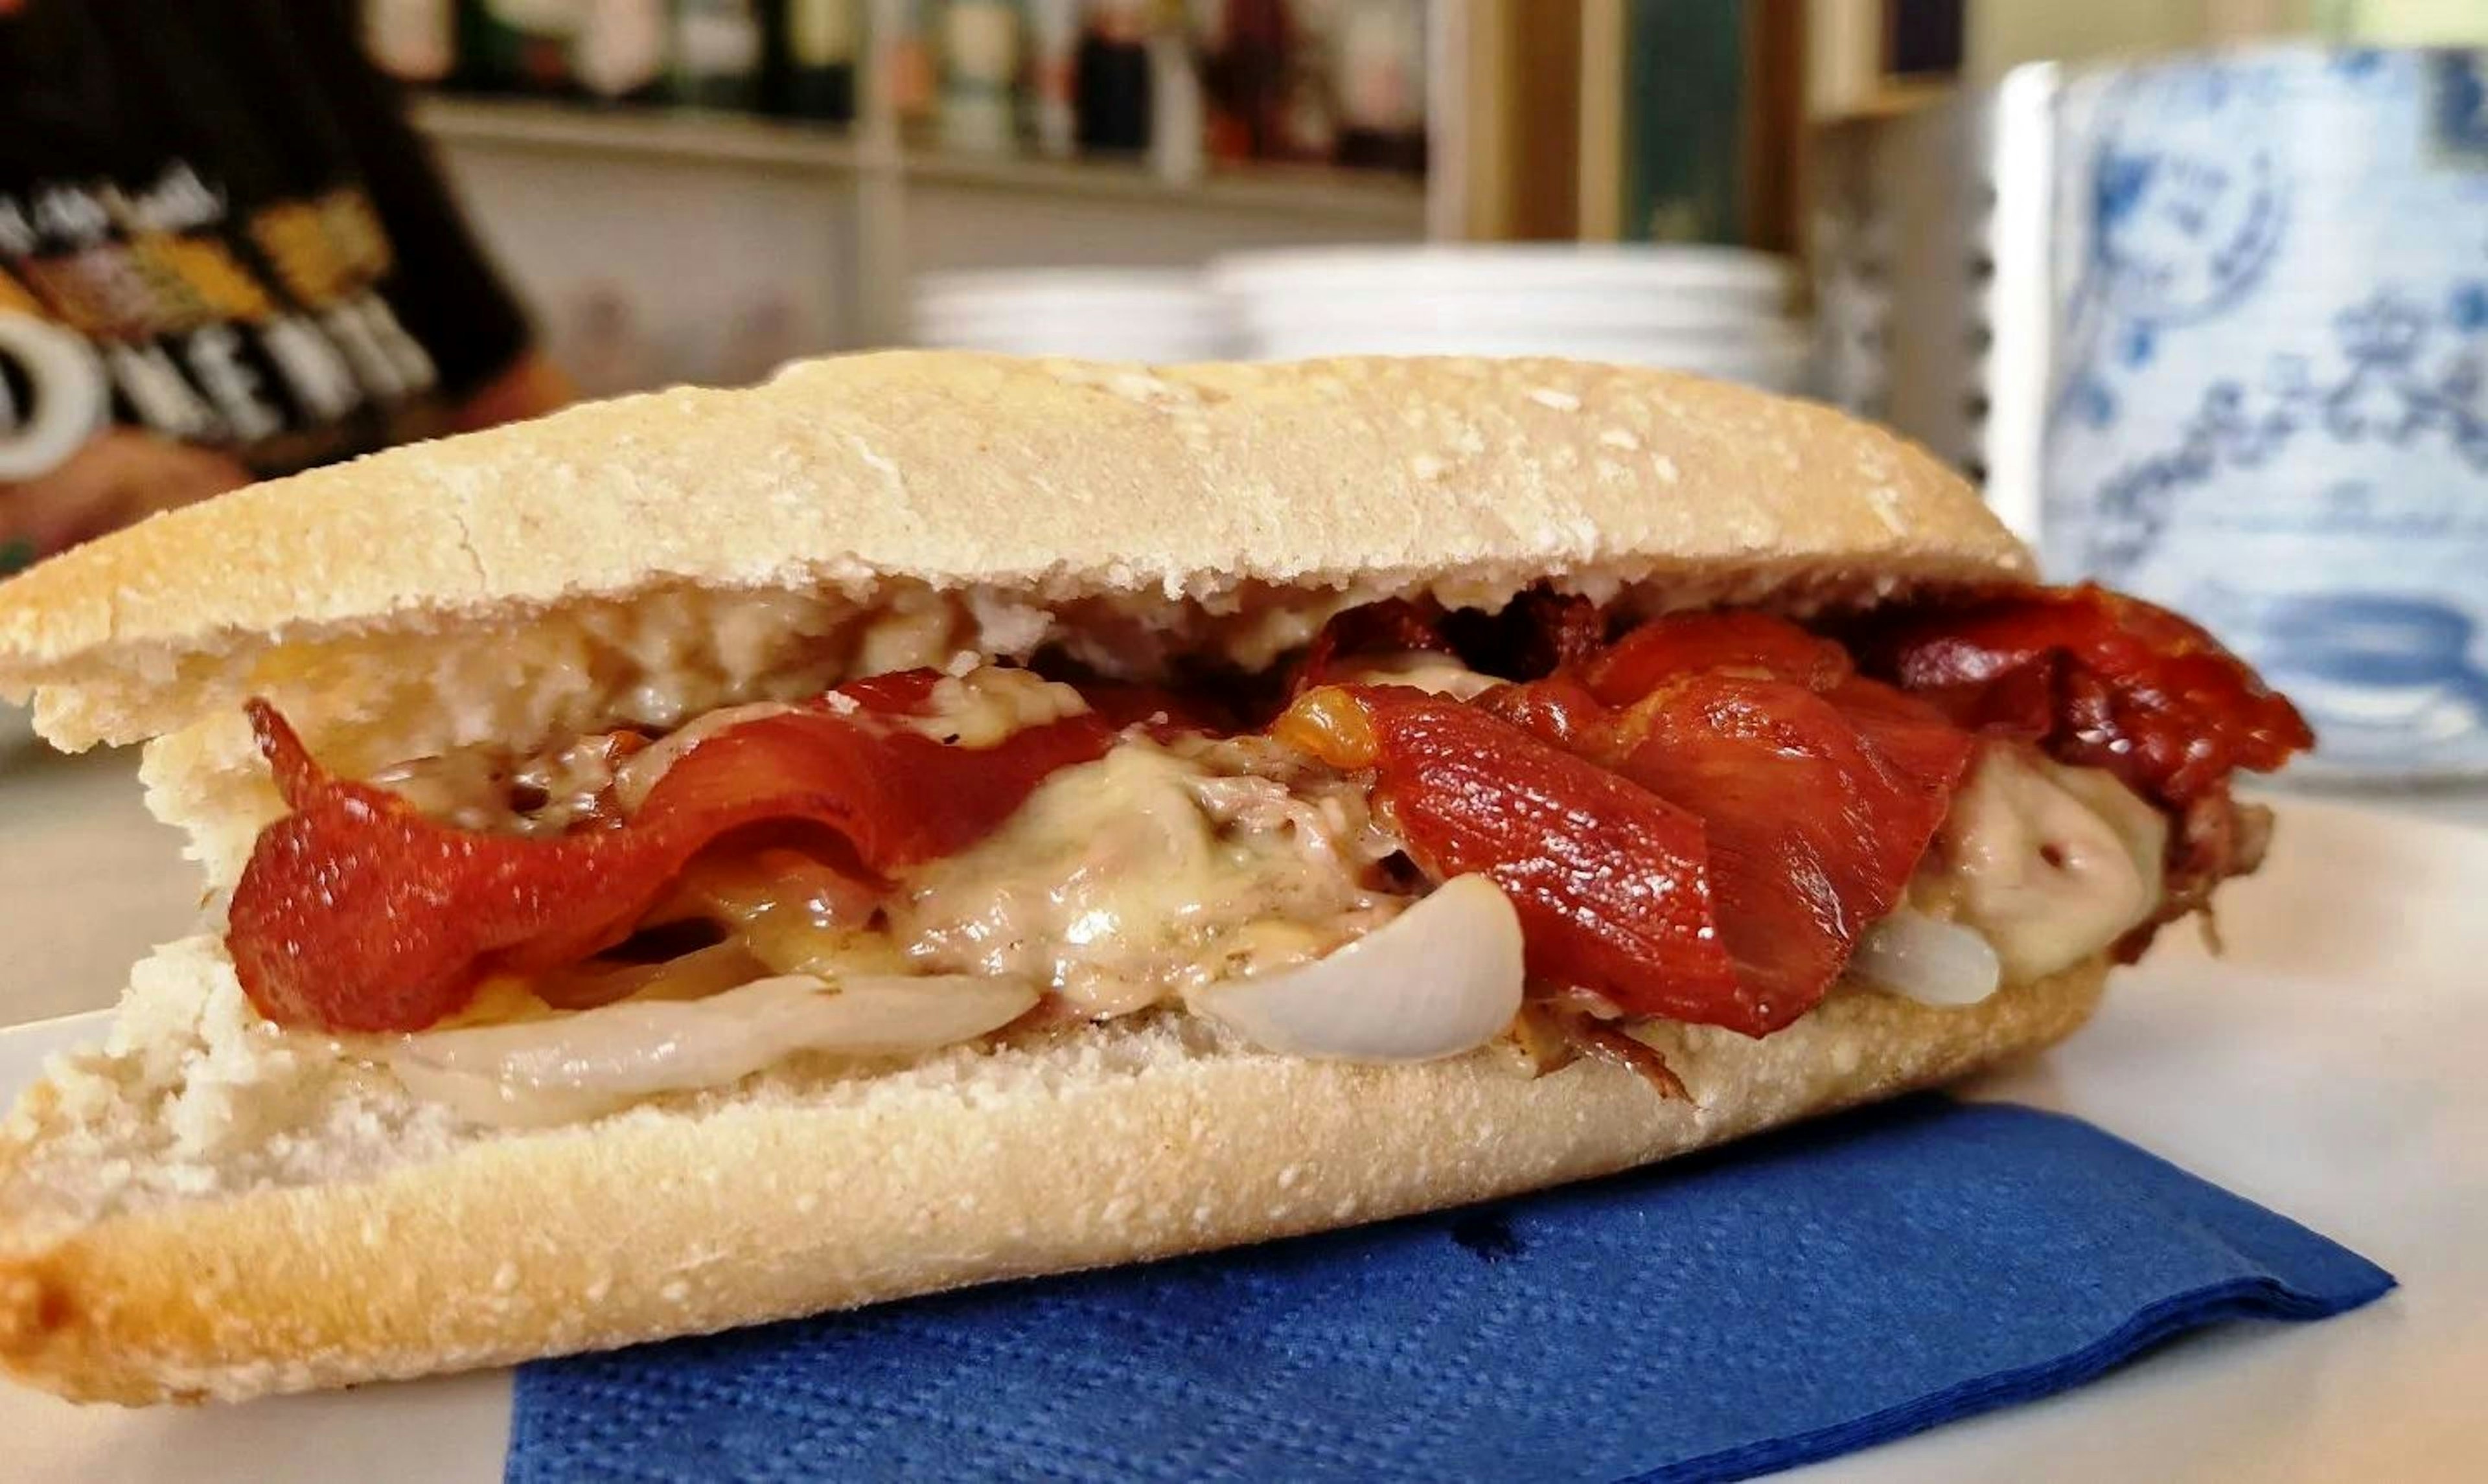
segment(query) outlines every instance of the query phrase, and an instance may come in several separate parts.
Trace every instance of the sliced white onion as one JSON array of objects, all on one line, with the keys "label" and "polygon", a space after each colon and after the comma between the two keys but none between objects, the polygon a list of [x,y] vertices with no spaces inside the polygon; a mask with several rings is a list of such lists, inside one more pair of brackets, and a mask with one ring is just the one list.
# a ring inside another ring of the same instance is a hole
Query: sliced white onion
[{"label": "sliced white onion", "polygon": [[862,1056],[918,1053],[972,1039],[1011,1022],[1038,1003],[1038,991],[1026,980],[984,976],[877,976],[847,979],[834,989],[809,975],[788,975],[764,979],[696,1001],[630,1001],[540,1021],[427,1032],[405,1037],[387,1053],[392,1069],[415,1095],[446,1104],[472,1121],[505,1126],[557,1123],[594,1116],[653,1094],[722,1086],[805,1050]]},{"label": "sliced white onion", "polygon": [[1979,1003],[1993,994],[2001,983],[2001,967],[1996,950],[1982,934],[1968,928],[1904,909],[1873,924],[1861,937],[1848,966],[1851,972],[1882,988],[1933,1006],[1965,1006]]},{"label": "sliced white onion", "polygon": [[1944,825],[1937,846],[1954,868],[1950,885],[1958,918],[1987,936],[2013,982],[2028,982],[2058,971],[2101,951],[2152,913],[2162,897],[2161,860],[2167,827],[2161,814],[2104,772],[2061,767],[2023,749],[1992,743],[1986,746]]},{"label": "sliced white onion", "polygon": [[1452,879],[1393,921],[1311,965],[1268,977],[1220,983],[1193,993],[1191,1007],[1233,1027],[1259,1047],[1296,1056],[1360,1062],[1420,1062],[1456,1055],[1483,1046],[1504,1031],[1520,1009],[1524,977],[1521,929],[1509,898],[1484,875]]}]

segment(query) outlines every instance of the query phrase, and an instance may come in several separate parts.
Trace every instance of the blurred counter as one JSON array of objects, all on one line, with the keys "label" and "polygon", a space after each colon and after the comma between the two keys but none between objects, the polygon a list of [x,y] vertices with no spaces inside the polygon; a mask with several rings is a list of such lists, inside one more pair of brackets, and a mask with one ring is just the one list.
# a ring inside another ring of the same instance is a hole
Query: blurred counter
[{"label": "blurred counter", "polygon": [[[135,751],[99,751],[75,758],[31,747],[0,756],[0,1026],[110,1005],[125,983],[129,965],[155,944],[185,933],[198,907],[197,867],[181,856],[182,836],[146,814],[134,774]],[[2362,801],[2383,810],[2488,828],[2488,788],[2462,792],[2371,796]]]}]

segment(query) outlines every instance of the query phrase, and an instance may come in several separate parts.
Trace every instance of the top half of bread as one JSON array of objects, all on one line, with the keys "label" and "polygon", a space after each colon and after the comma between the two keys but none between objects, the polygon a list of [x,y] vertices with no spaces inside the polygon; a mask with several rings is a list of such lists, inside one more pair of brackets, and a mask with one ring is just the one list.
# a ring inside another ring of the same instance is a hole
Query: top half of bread
[{"label": "top half of bread", "polygon": [[0,585],[0,695],[33,698],[41,730],[67,747],[150,739],[151,804],[191,833],[213,880],[226,881],[273,803],[236,708],[251,692],[271,697],[330,764],[350,772],[472,744],[528,745],[587,726],[648,722],[964,650],[1023,655],[1050,642],[1123,671],[1203,651],[1253,667],[1300,643],[1338,607],[1395,594],[1491,606],[1540,579],[1651,608],[1742,601],[1798,609],[2024,575],[2028,557],[1966,486],[1914,445],[1823,407],[1662,372],[1545,360],[1383,359],[1157,368],[940,352],[891,352],[802,363],[749,391],[679,390],[614,401],[270,482],[144,522]]}]

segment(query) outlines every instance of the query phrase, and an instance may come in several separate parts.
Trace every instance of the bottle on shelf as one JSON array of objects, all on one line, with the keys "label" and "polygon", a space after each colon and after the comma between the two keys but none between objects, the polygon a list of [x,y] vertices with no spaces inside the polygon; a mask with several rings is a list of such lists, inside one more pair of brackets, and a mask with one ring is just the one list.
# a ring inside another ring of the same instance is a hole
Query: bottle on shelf
[{"label": "bottle on shelf", "polygon": [[1151,65],[1148,53],[1149,15],[1145,0],[1088,0],[1075,65],[1076,139],[1082,153],[1137,154],[1148,149],[1151,109]]},{"label": "bottle on shelf", "polygon": [[1071,154],[1077,149],[1076,70],[1084,10],[1079,0],[1029,0],[1028,14],[1029,50],[1026,133],[1040,154],[1058,156]]},{"label": "bottle on shelf", "polygon": [[458,85],[487,92],[555,96],[571,95],[576,85],[571,70],[572,51],[586,9],[585,0],[462,0],[457,20],[458,65],[454,80]]},{"label": "bottle on shelf", "polygon": [[1267,123],[1259,138],[1260,157],[1300,162],[1327,162],[1334,158],[1339,130],[1340,58],[1346,0],[1332,0],[1316,7],[1287,0],[1290,18],[1289,47],[1276,83],[1276,97],[1265,101]]},{"label": "bottle on shelf", "polygon": [[886,102],[887,117],[904,139],[917,139],[931,129],[938,99],[938,78],[933,57],[933,38],[928,14],[928,0],[871,0],[865,35],[873,43],[869,56]]},{"label": "bottle on shelf", "polygon": [[1206,116],[1200,66],[1187,15],[1179,0],[1164,0],[1145,44],[1149,66],[1148,161],[1153,173],[1172,182],[1190,182],[1200,179],[1205,166]]},{"label": "bottle on shelf", "polygon": [[942,13],[942,87],[940,116],[941,142],[947,148],[967,153],[1006,154],[1016,146],[1015,93],[1019,73],[1021,11],[1017,0],[946,0]]},{"label": "bottle on shelf", "polygon": [[653,103],[666,100],[671,45],[671,24],[667,0],[584,0],[584,13],[572,48],[571,70],[583,93],[605,102]]},{"label": "bottle on shelf", "polygon": [[862,52],[863,20],[862,0],[771,0],[762,8],[766,34],[762,104],[766,111],[792,117],[845,124],[856,119],[858,71]]},{"label": "bottle on shelf", "polygon": [[1355,0],[1343,16],[1339,39],[1338,111],[1340,126],[1332,157],[1345,166],[1423,173],[1426,160],[1425,0]]},{"label": "bottle on shelf", "polygon": [[457,62],[457,8],[453,0],[365,0],[362,11],[364,45],[376,67],[405,82],[420,86],[438,86],[449,80]]},{"label": "bottle on shelf", "polygon": [[1224,0],[1216,6],[1204,39],[1203,80],[1208,108],[1207,148],[1212,157],[1230,161],[1287,158],[1293,154],[1286,130],[1287,89],[1296,47],[1296,33],[1287,0]]},{"label": "bottle on shelf", "polygon": [[757,106],[764,40],[755,0],[673,0],[671,91],[674,101],[692,107],[748,111]]}]

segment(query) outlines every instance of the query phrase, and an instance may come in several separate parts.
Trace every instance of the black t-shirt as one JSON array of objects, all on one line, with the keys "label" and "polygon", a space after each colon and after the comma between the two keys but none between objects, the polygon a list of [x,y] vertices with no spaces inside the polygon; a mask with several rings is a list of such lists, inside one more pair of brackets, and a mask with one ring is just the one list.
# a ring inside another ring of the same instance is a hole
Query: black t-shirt
[{"label": "black t-shirt", "polygon": [[362,56],[350,0],[0,0],[0,311],[31,312],[78,331],[99,351],[120,420],[229,450],[262,474],[274,474],[442,431],[448,407],[512,364],[528,343],[527,324],[466,228],[405,113],[401,90]]}]

